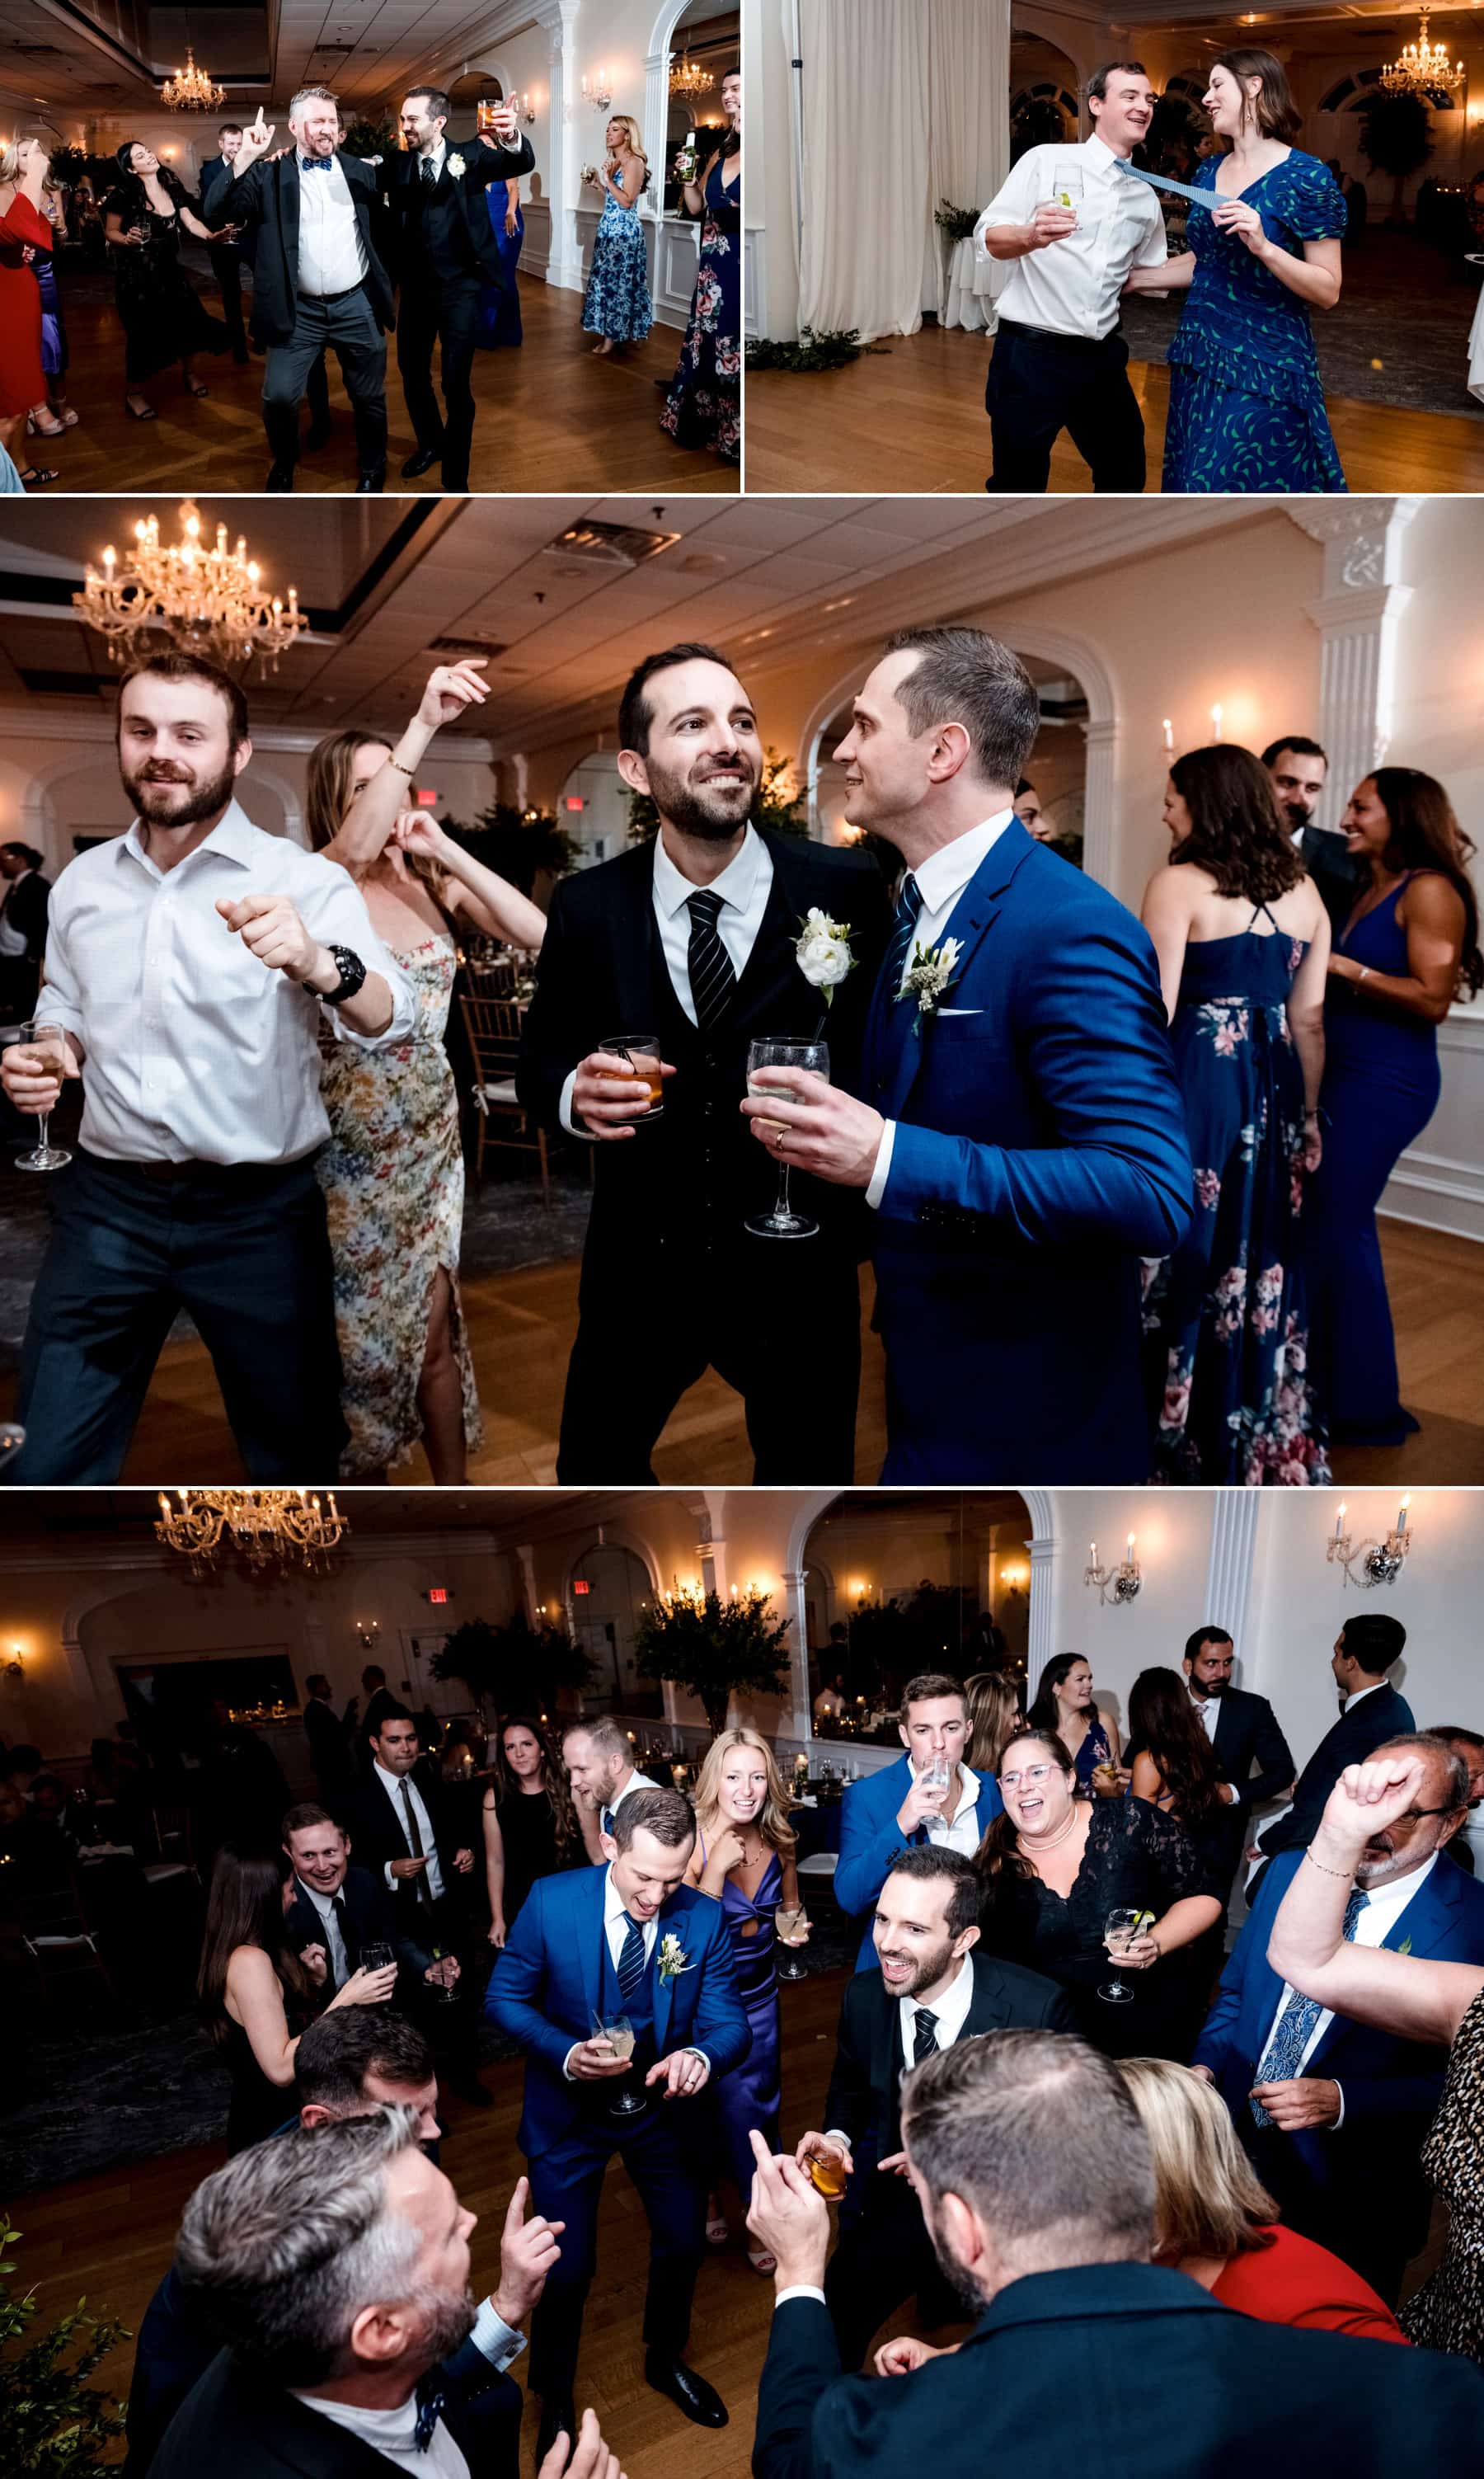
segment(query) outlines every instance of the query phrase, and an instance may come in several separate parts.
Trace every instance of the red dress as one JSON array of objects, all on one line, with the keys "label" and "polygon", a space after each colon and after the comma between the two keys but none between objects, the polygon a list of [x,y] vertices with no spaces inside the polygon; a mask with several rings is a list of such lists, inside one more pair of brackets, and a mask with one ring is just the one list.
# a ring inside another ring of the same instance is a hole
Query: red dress
[{"label": "red dress", "polygon": [[20,415],[46,401],[47,390],[41,360],[41,295],[33,267],[22,260],[22,248],[28,244],[50,253],[56,247],[54,231],[24,194],[17,194],[0,221],[0,420]]},{"label": "red dress", "polygon": [[1231,2257],[1210,2293],[1223,2304],[1255,2319],[1283,2325],[1331,2331],[1407,2345],[1407,2337],[1377,2293],[1335,2255],[1286,2227],[1270,2225],[1272,2245]]}]

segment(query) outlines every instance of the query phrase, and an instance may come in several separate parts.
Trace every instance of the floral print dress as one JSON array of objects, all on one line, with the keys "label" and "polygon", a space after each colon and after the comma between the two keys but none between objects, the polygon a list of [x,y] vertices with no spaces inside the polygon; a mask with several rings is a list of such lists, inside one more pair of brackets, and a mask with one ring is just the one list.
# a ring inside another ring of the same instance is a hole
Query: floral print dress
[{"label": "floral print dress", "polygon": [[661,417],[661,424],[682,447],[706,448],[730,464],[741,463],[741,178],[729,188],[722,179],[724,159],[717,158],[707,179],[697,281],[681,356]]},{"label": "floral print dress", "polygon": [[585,330],[617,343],[639,342],[647,336],[654,319],[648,278],[644,233],[636,205],[625,209],[609,193],[596,230],[582,322]]},{"label": "floral print dress", "polygon": [[334,1265],[337,1326],[342,1366],[342,1411],[349,1432],[340,1476],[349,1480],[407,1462],[422,1431],[417,1400],[434,1283],[441,1266],[451,1285],[451,1335],[461,1370],[465,1442],[472,1452],[483,1437],[474,1372],[461,1309],[458,1279],[465,1182],[456,1091],[443,1041],[457,962],[452,937],[435,933],[412,948],[390,950],[415,991],[419,1022],[411,1041],[374,1054],[343,1042],[322,1057],[321,1086],[332,1133],[316,1167],[325,1197]]},{"label": "floral print dress", "polygon": [[1148,1381],[1155,1408],[1154,1480],[1181,1483],[1325,1485],[1329,1479],[1326,1437],[1310,1381],[1300,1228],[1304,1201],[1302,1071],[1288,1024],[1287,1000],[1307,942],[1253,927],[1267,907],[1260,905],[1245,932],[1187,945],[1179,1000],[1170,1031],[1195,1172],[1195,1216],[1187,1238],[1173,1257],[1145,1263],[1144,1316]]}]

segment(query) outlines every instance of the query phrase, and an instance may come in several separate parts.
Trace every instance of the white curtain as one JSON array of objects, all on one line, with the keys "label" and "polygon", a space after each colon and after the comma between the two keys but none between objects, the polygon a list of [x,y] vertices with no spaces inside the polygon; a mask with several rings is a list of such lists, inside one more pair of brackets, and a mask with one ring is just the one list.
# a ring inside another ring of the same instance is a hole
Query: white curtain
[{"label": "white curtain", "polygon": [[[943,316],[947,300],[947,248],[933,219],[942,198],[978,213],[999,188],[1009,168],[1008,103],[1010,0],[800,0],[804,224],[800,274],[800,323],[817,330],[856,328],[865,339],[918,331],[924,307]],[[979,271],[974,291],[986,295],[1003,279],[997,271]]]}]

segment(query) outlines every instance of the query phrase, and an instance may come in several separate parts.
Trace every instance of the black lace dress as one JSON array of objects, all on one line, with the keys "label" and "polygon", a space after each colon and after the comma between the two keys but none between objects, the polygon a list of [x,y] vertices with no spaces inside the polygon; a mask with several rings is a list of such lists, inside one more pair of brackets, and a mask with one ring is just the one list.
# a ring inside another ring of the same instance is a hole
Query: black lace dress
[{"label": "black lace dress", "polygon": [[1067,1899],[1041,1881],[1003,1871],[987,1896],[982,1921],[984,1950],[1040,1972],[1065,1987],[1078,2010],[1079,2027],[1094,2045],[1112,2056],[1155,2055],[1186,2061],[1204,2012],[1208,1979],[1199,1955],[1181,1950],[1144,1970],[1122,1972],[1119,1978],[1133,1992],[1131,2003],[1108,2003],[1096,1993],[1114,1975],[1102,1937],[1110,1909],[1134,1906],[1161,1918],[1176,1900],[1207,1894],[1220,1900],[1221,1886],[1182,1827],[1146,1802],[1131,1798],[1094,1802],[1081,1867]]},{"label": "black lace dress", "polygon": [[198,203],[173,176],[162,173],[162,186],[171,200],[173,213],[165,217],[151,209],[140,179],[127,175],[104,201],[104,217],[114,216],[124,229],[137,228],[148,235],[142,244],[111,243],[116,306],[126,338],[126,378],[130,389],[138,387],[161,371],[201,352],[221,353],[232,342],[226,324],[208,310],[181,263],[181,206],[198,213]]}]

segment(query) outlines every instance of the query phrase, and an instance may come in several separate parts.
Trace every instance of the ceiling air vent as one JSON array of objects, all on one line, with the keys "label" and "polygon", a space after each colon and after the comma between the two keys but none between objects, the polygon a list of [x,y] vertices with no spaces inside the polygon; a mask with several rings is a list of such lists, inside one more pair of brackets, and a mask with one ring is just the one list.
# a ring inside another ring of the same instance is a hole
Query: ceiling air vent
[{"label": "ceiling air vent", "polygon": [[490,632],[471,630],[455,637],[441,637],[434,640],[429,650],[437,653],[441,663],[448,664],[472,657],[491,658],[507,652],[507,645]]},{"label": "ceiling air vent", "polygon": [[679,533],[584,520],[573,525],[544,547],[540,556],[563,561],[565,574],[580,574],[597,569],[618,574],[629,571],[668,549],[681,539]]},{"label": "ceiling air vent", "polygon": [[97,696],[102,684],[97,677],[85,671],[72,672],[20,668],[18,676],[29,694],[39,696]]}]

